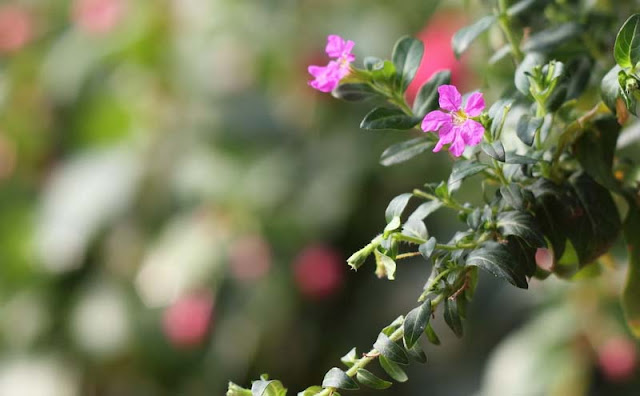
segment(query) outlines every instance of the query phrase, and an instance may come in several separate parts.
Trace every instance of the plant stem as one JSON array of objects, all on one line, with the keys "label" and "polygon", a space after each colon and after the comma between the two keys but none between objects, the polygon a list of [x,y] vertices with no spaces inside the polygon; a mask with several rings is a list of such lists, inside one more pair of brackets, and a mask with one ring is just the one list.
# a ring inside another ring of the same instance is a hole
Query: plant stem
[{"label": "plant stem", "polygon": [[524,56],[519,46],[519,41],[515,37],[512,30],[509,18],[507,14],[507,0],[499,0],[499,17],[498,15],[499,24],[511,48],[511,52],[517,65],[523,60]]},{"label": "plant stem", "polygon": [[410,252],[406,253],[400,254],[395,257],[397,261],[398,260],[413,257],[421,255],[421,253],[419,252]]}]

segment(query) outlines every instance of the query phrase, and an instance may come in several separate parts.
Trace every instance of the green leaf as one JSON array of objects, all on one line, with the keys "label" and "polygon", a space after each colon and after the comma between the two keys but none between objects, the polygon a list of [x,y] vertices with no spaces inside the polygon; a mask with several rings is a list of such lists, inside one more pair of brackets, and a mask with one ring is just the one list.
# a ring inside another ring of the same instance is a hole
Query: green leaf
[{"label": "green leaf", "polygon": [[571,72],[569,76],[569,80],[567,86],[566,100],[571,100],[579,97],[589,85],[589,81],[592,75],[593,69],[593,62],[591,58],[585,56],[581,56],[571,61],[567,67]]},{"label": "green leaf", "polygon": [[505,163],[510,164],[532,165],[537,163],[540,161],[537,159],[517,154],[514,152],[506,152],[505,155]]},{"label": "green leaf", "polygon": [[351,350],[340,359],[342,363],[346,365],[348,367],[352,367],[355,362],[357,359],[357,354],[356,349],[354,346]]},{"label": "green leaf", "polygon": [[320,386],[315,385],[307,388],[305,390],[298,393],[297,396],[314,396],[319,393],[324,389]]},{"label": "green leaf", "polygon": [[252,382],[252,386],[251,390],[252,396],[282,396],[286,395],[287,389],[283,387],[282,382],[275,380],[258,380]]},{"label": "green leaf", "polygon": [[614,47],[614,57],[617,64],[623,68],[634,68],[640,60],[640,14],[635,14],[628,18],[619,31],[617,35]]},{"label": "green leaf", "polygon": [[568,22],[560,25],[537,32],[531,36],[523,46],[522,49],[526,52],[549,52],[559,46],[576,37],[584,31],[580,24],[573,22]]},{"label": "green leaf", "polygon": [[402,234],[406,235],[410,237],[421,239],[426,241],[429,237],[427,229],[423,221],[415,219],[410,219],[403,225]]},{"label": "green leaf", "polygon": [[536,52],[529,52],[525,57],[521,64],[517,68],[515,73],[514,82],[517,89],[524,95],[528,97],[530,94],[530,81],[528,76],[532,71],[535,66],[539,66],[545,63],[545,57],[543,54]]},{"label": "green leaf", "polygon": [[601,96],[604,102],[611,111],[615,114],[617,109],[616,108],[616,103],[621,94],[621,89],[618,77],[619,72],[622,71],[621,66],[616,65],[606,74],[602,80],[600,88],[601,88]]},{"label": "green leaf", "polygon": [[368,130],[374,130],[393,129],[404,130],[413,128],[420,120],[419,118],[410,116],[404,113],[401,109],[394,107],[377,107],[367,114],[362,121],[360,125],[360,128]]},{"label": "green leaf", "polygon": [[436,72],[426,83],[424,83],[418,92],[413,105],[413,112],[416,117],[423,118],[428,113],[439,108],[439,98],[438,87],[445,84],[450,84],[451,78],[451,72],[447,70]]},{"label": "green leaf", "polygon": [[522,0],[510,6],[507,10],[507,15],[511,18],[515,17],[528,10],[535,5],[544,5],[546,2],[546,0]]},{"label": "green leaf", "polygon": [[395,45],[392,55],[392,61],[396,68],[399,85],[403,92],[404,92],[413,79],[419,67],[424,51],[424,47],[421,41],[411,37],[402,37]]},{"label": "green leaf", "polygon": [[533,217],[528,213],[517,211],[499,212],[497,219],[497,227],[501,234],[505,236],[513,235],[520,237],[533,247],[546,247],[546,243],[543,235],[538,225]]},{"label": "green leaf", "polygon": [[387,225],[384,230],[384,236],[387,237],[389,233],[389,232],[394,231],[400,227],[401,225],[401,220],[399,216],[394,216],[390,222]]},{"label": "green leaf", "polygon": [[412,348],[416,343],[424,331],[429,321],[432,312],[431,305],[431,300],[427,299],[421,306],[415,308],[407,314],[403,325],[404,329],[404,342],[407,349]]},{"label": "green leaf", "polygon": [[389,336],[402,325],[404,320],[404,316],[400,314],[400,316],[396,318],[393,322],[384,328],[383,328],[381,332],[386,335]]},{"label": "green leaf", "polygon": [[228,396],[252,396],[252,392],[250,390],[243,388],[232,382],[229,382],[227,391],[225,395]]},{"label": "green leaf", "polygon": [[519,266],[523,269],[526,276],[531,277],[535,274],[537,267],[535,256],[537,248],[518,236],[508,236],[506,245],[514,257]]},{"label": "green leaf", "polygon": [[498,134],[501,132],[506,116],[510,110],[513,104],[514,100],[512,99],[500,99],[491,106],[488,111],[489,118],[491,119],[491,126],[490,130],[492,138],[497,138]]},{"label": "green leaf", "polygon": [[523,192],[519,185],[511,183],[508,185],[500,187],[500,192],[502,197],[507,205],[514,209],[519,210],[525,210],[525,199],[523,195]]},{"label": "green leaf", "polygon": [[448,186],[449,190],[458,182],[466,178],[474,175],[483,171],[488,168],[488,165],[479,162],[463,160],[455,162],[448,182]]},{"label": "green leaf", "polygon": [[413,213],[409,216],[408,221],[417,220],[423,220],[431,214],[433,213],[443,206],[442,201],[429,201],[423,203],[416,208]]},{"label": "green leaf", "polygon": [[376,57],[371,56],[367,56],[363,59],[363,63],[367,71],[371,71],[375,68],[381,69],[383,66],[384,60],[381,59]]},{"label": "green leaf", "polygon": [[418,342],[406,351],[411,358],[420,363],[426,363],[427,359],[427,357],[425,353],[420,346]]},{"label": "green leaf", "polygon": [[394,217],[400,217],[405,208],[412,196],[412,193],[405,193],[394,197],[388,205],[385,211],[385,218],[387,223],[391,222]]},{"label": "green leaf", "polygon": [[640,338],[640,208],[636,201],[630,201],[630,208],[624,226],[624,234],[627,245],[629,261],[626,280],[622,294],[622,305],[626,320],[630,329],[636,338]]},{"label": "green leaf", "polygon": [[466,51],[472,42],[481,34],[490,28],[497,20],[495,16],[489,15],[480,19],[471,25],[463,28],[456,32],[452,39],[452,46],[455,55],[458,59],[462,53]]},{"label": "green leaf", "polygon": [[354,102],[366,100],[374,98],[380,95],[368,84],[362,83],[345,83],[340,85],[332,91],[332,95],[337,98],[342,100]]},{"label": "green leaf", "polygon": [[388,375],[395,380],[399,382],[405,382],[409,379],[406,374],[397,364],[392,361],[387,359],[384,355],[379,357],[379,361],[381,366]]},{"label": "green leaf", "polygon": [[393,383],[379,378],[369,371],[365,369],[358,369],[356,376],[357,380],[362,384],[370,388],[380,390],[389,388]]},{"label": "green leaf", "polygon": [[425,259],[429,259],[434,250],[436,246],[437,242],[435,237],[431,237],[427,242],[420,245],[419,247],[419,251],[421,254]]},{"label": "green leaf", "polygon": [[408,358],[403,348],[395,342],[390,339],[387,335],[383,333],[379,333],[378,337],[376,341],[373,346],[381,355],[394,362],[405,365],[409,363]]},{"label": "green leaf", "polygon": [[384,166],[389,166],[404,162],[434,147],[435,143],[434,141],[424,137],[418,137],[413,139],[392,145],[383,152],[380,159],[380,163]]},{"label": "green leaf", "polygon": [[532,146],[533,144],[536,132],[538,132],[543,123],[544,119],[543,118],[533,117],[528,114],[524,114],[518,121],[516,129],[518,138],[524,143],[529,146]]},{"label": "green leaf", "polygon": [[326,374],[323,380],[322,385],[323,388],[331,387],[339,389],[348,390],[355,390],[359,389],[358,384],[342,370],[336,367],[329,370]]},{"label": "green leaf", "polygon": [[386,276],[390,280],[394,280],[395,278],[396,264],[394,260],[380,251],[375,250],[376,266],[376,273],[378,277],[382,277]]},{"label": "green leaf", "polygon": [[588,127],[574,145],[574,149],[576,156],[582,167],[589,175],[602,185],[613,191],[619,190],[619,185],[613,175],[612,169],[615,150],[618,137],[621,127],[615,118],[611,117],[604,117],[596,120],[593,124]]},{"label": "green leaf", "polygon": [[459,314],[456,300],[452,300],[447,297],[444,301],[444,317],[445,321],[454,333],[459,338],[463,336],[463,327],[461,318]]},{"label": "green leaf", "polygon": [[527,289],[528,285],[524,268],[515,259],[509,248],[499,243],[492,241],[485,243],[482,247],[471,252],[467,258],[466,263],[467,266],[476,266],[491,273],[495,276],[506,280],[517,287]]},{"label": "green leaf", "polygon": [[438,336],[437,335],[429,323],[427,325],[425,329],[425,334],[430,343],[431,343],[435,345],[440,345],[441,343]]},{"label": "green leaf", "polygon": [[504,162],[505,160],[505,150],[503,145],[500,141],[496,141],[490,144],[483,141],[481,146],[482,150],[489,156],[499,161]]}]

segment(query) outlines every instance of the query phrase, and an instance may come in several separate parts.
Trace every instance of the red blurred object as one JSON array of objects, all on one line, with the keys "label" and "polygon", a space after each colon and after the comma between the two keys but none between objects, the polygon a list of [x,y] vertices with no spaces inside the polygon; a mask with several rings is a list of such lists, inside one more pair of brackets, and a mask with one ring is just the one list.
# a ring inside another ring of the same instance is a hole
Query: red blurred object
[{"label": "red blurred object", "polygon": [[104,34],[113,30],[121,20],[124,13],[125,4],[123,0],[75,0],[72,7],[72,18],[77,25],[86,32],[93,34]]},{"label": "red blurred object", "polygon": [[240,281],[255,281],[265,276],[271,267],[271,249],[269,244],[261,237],[257,235],[245,236],[235,241],[231,246],[229,252],[229,256],[230,270],[233,277]]},{"label": "red blurred object", "polygon": [[452,11],[444,11],[433,15],[423,30],[417,34],[417,38],[423,42],[425,50],[420,66],[414,79],[407,89],[407,100],[412,103],[420,87],[436,72],[447,69],[451,70],[452,76],[452,85],[464,88],[468,71],[463,60],[460,61],[455,58],[451,45],[451,40],[455,32],[465,25],[465,19],[463,15]]},{"label": "red blurred object", "polygon": [[598,350],[598,363],[604,374],[611,382],[620,382],[628,379],[632,377],[636,368],[637,362],[637,355],[636,344],[631,340],[622,336],[619,336],[608,339]]},{"label": "red blurred object", "polygon": [[0,53],[8,53],[16,51],[22,48],[29,42],[33,35],[33,21],[31,16],[26,9],[16,4],[7,4],[0,7]]},{"label": "red blurred object", "polygon": [[323,299],[330,296],[338,290],[342,284],[344,275],[344,264],[342,258],[335,250],[327,246],[319,245],[314,245],[306,248],[296,257],[294,264],[294,272],[296,284],[303,295],[313,299]]},{"label": "red blurred object", "polygon": [[554,263],[554,258],[552,253],[549,249],[543,248],[538,248],[535,255],[535,259],[537,266],[546,271],[552,271]]},{"label": "red blurred object", "polygon": [[205,338],[211,322],[213,310],[213,298],[207,293],[202,293],[185,296],[181,298],[171,306],[165,310],[163,317],[163,327],[165,334],[172,344],[177,347],[184,348],[194,347],[200,345]]}]

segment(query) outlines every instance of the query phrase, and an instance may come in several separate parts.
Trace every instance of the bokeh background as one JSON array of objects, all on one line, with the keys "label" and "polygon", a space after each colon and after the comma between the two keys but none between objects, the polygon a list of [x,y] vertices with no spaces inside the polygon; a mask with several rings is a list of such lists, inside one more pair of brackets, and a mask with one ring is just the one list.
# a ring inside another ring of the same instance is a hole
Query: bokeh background
[{"label": "bokeh background", "polygon": [[[264,372],[283,381],[292,394],[322,380],[322,376],[353,346],[366,351],[382,327],[413,307],[430,269],[420,260],[401,262],[396,281],[377,280],[370,265],[356,273],[348,270],[344,259],[371,239],[384,225],[384,209],[391,197],[446,176],[452,162],[446,153],[424,155],[408,163],[387,169],[378,164],[379,155],[388,145],[410,137],[408,132],[371,133],[356,128],[368,107],[342,103],[307,86],[306,65],[326,63],[323,51],[327,34],[338,34],[356,41],[355,55],[388,57],[395,40],[406,33],[416,35],[426,42],[425,60],[408,96],[437,69],[452,68],[456,85],[469,89],[484,88],[488,98],[495,98],[513,66],[504,61],[490,75],[485,68],[491,42],[502,38],[490,35],[471,56],[455,61],[448,45],[454,31],[483,12],[483,4],[459,1],[309,0],[10,0],[0,2],[0,396],[159,395],[223,395],[230,380],[245,386]],[[460,341],[438,321],[435,326],[444,345],[426,347],[429,363],[408,367],[410,380],[378,395],[638,395],[636,347],[624,327],[616,298],[623,273],[604,267],[611,276],[569,284],[558,280],[532,284],[533,292],[515,290],[485,275],[469,316],[465,337]],[[427,224],[432,234],[445,238],[458,228],[450,213],[438,213]],[[480,196],[473,186],[461,192],[473,200]]]}]

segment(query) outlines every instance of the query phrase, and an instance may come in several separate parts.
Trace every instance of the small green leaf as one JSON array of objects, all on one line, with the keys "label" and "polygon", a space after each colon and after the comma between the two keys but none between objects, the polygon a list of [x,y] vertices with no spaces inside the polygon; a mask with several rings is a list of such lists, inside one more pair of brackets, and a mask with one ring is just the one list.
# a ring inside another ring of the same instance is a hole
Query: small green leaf
[{"label": "small green leaf", "polygon": [[392,61],[395,66],[400,89],[404,92],[413,79],[419,67],[424,51],[424,47],[421,41],[411,37],[402,37],[395,45],[392,55]]},{"label": "small green leaf", "polygon": [[514,101],[513,99],[500,99],[491,106],[488,111],[489,118],[491,119],[491,126],[490,130],[492,138],[497,138],[503,127],[506,117],[512,106]]},{"label": "small green leaf", "polygon": [[376,266],[376,275],[379,277],[386,277],[390,280],[395,280],[396,263],[392,258],[377,250],[375,250]]},{"label": "small green leaf", "polygon": [[458,310],[457,304],[456,300],[452,300],[448,298],[444,300],[444,317],[445,321],[454,333],[459,338],[463,336],[463,328],[462,321],[459,315]]},{"label": "small green leaf", "polygon": [[435,143],[433,140],[423,137],[418,137],[413,139],[392,145],[383,152],[380,159],[380,163],[384,166],[389,166],[404,162],[434,147]]},{"label": "small green leaf", "polygon": [[425,82],[419,90],[413,105],[413,112],[416,117],[423,118],[428,113],[439,108],[439,100],[438,87],[445,84],[449,84],[451,80],[451,72],[448,70],[435,73],[426,83]]},{"label": "small green leaf", "polygon": [[410,219],[403,225],[402,234],[406,235],[410,237],[421,239],[426,241],[429,237],[427,229],[423,221],[415,219]]},{"label": "small green leaf", "polygon": [[429,201],[423,203],[417,207],[413,213],[409,216],[408,221],[417,220],[423,220],[431,214],[438,210],[443,205],[441,201]]},{"label": "small green leaf", "polygon": [[348,367],[352,367],[355,362],[357,358],[357,354],[356,349],[354,346],[349,352],[340,359],[342,363],[346,365]]},{"label": "small green leaf", "polygon": [[370,388],[380,390],[389,388],[392,384],[392,382],[386,381],[379,378],[369,371],[365,369],[358,369],[356,376],[357,380],[362,384]]},{"label": "small green leaf", "polygon": [[400,315],[390,324],[384,328],[383,328],[381,332],[386,335],[389,336],[402,325],[404,320],[404,316]]},{"label": "small green leaf", "polygon": [[614,46],[614,57],[617,64],[623,68],[633,68],[640,60],[640,14],[635,14],[628,18],[619,31]]},{"label": "small green leaf", "polygon": [[397,229],[401,226],[401,220],[399,216],[394,216],[390,222],[387,225],[384,230],[384,235],[387,236],[389,232],[394,231]]},{"label": "small green leaf", "polygon": [[415,308],[407,314],[403,325],[404,329],[404,342],[407,349],[412,348],[416,343],[424,331],[429,321],[432,312],[431,305],[431,300],[427,299],[421,306]]},{"label": "small green leaf", "polygon": [[362,83],[345,83],[340,85],[332,91],[332,95],[337,98],[342,100],[354,102],[366,100],[374,98],[380,95],[368,84]]},{"label": "small green leaf", "polygon": [[466,263],[467,266],[476,266],[489,272],[495,276],[506,280],[517,287],[527,289],[528,285],[524,268],[516,261],[513,255],[506,246],[496,242],[490,241],[485,243],[482,247],[471,252],[467,258]]},{"label": "small green leaf", "polygon": [[543,118],[533,117],[528,114],[524,114],[518,121],[516,129],[518,138],[524,143],[529,146],[533,146],[534,139],[536,134],[540,129],[542,125],[544,120]]},{"label": "small green leaf", "polygon": [[546,0],[522,0],[510,6],[507,10],[507,15],[512,18],[519,15],[524,12],[528,10],[535,5],[541,4],[546,2]]},{"label": "small green leaf", "polygon": [[586,129],[574,145],[574,151],[583,169],[594,179],[600,184],[612,191],[619,191],[620,187],[612,172],[614,155],[621,126],[614,117],[605,117],[596,120]]},{"label": "small green leaf", "polygon": [[252,396],[282,396],[286,395],[286,388],[284,388],[281,382],[276,380],[258,380],[252,382],[252,386],[251,390]]},{"label": "small green leaf", "polygon": [[392,221],[394,217],[400,217],[405,208],[412,196],[412,193],[405,193],[394,197],[388,205],[385,211],[385,218],[388,223]]},{"label": "small green leaf", "polygon": [[567,87],[566,100],[571,100],[579,97],[589,85],[589,81],[592,75],[593,69],[593,62],[591,58],[585,56],[581,56],[571,61],[567,68],[571,71]]},{"label": "small green leaf", "polygon": [[533,247],[546,247],[546,243],[544,237],[535,220],[530,214],[518,211],[499,212],[497,219],[497,227],[501,234],[505,236],[513,235],[520,237]]},{"label": "small green leaf", "polygon": [[405,365],[409,363],[408,358],[403,348],[395,342],[391,341],[388,336],[381,332],[373,346],[381,355],[394,362]]},{"label": "small green leaf", "polygon": [[471,25],[463,28],[456,32],[452,39],[452,46],[455,55],[458,59],[462,53],[465,52],[472,42],[481,34],[490,28],[497,20],[495,16],[491,15],[490,16],[486,16],[480,19]]},{"label": "small green leaf", "polygon": [[435,237],[431,237],[427,242],[420,245],[419,247],[419,251],[421,254],[425,259],[429,259],[435,248],[437,242]]},{"label": "small green leaf", "polygon": [[488,165],[479,162],[473,161],[468,161],[464,160],[455,162],[448,182],[448,186],[449,190],[458,182],[466,178],[474,175],[483,171],[488,168]]},{"label": "small green leaf", "polygon": [[525,57],[521,64],[517,67],[515,74],[514,82],[517,89],[524,95],[528,97],[530,94],[530,83],[529,79],[528,74],[530,74],[535,66],[539,66],[545,63],[545,57],[543,54],[536,52],[529,52]]},{"label": "small green leaf", "polygon": [[426,363],[427,359],[427,357],[425,353],[418,343],[417,343],[407,350],[408,354],[411,358],[420,363]]},{"label": "small green leaf", "polygon": [[409,379],[406,374],[397,364],[390,360],[389,360],[384,356],[380,356],[379,361],[381,366],[388,375],[395,380],[399,382],[405,382]]},{"label": "small green leaf", "polygon": [[500,192],[502,197],[507,205],[512,208],[518,210],[525,210],[525,201],[522,189],[516,183],[511,183],[508,185],[500,187]]},{"label": "small green leaf", "polygon": [[618,99],[621,95],[621,89],[620,84],[618,79],[618,75],[622,70],[620,66],[616,65],[606,74],[602,80],[600,88],[601,88],[601,96],[604,102],[611,111],[615,114],[617,109],[616,108],[616,103]]},{"label": "small green leaf", "polygon": [[297,396],[314,396],[323,391],[323,387],[315,385],[307,388],[305,390],[298,393]]},{"label": "small green leaf", "polygon": [[500,141],[496,141],[490,144],[483,141],[481,146],[482,150],[489,156],[499,161],[504,162],[505,160],[505,150],[503,145]]},{"label": "small green leaf", "polygon": [[427,325],[425,329],[425,334],[430,343],[431,343],[435,345],[440,345],[441,343],[438,336],[437,335],[429,323]]},{"label": "small green leaf", "polygon": [[399,108],[381,107],[377,107],[367,114],[360,124],[360,128],[368,130],[394,129],[401,130],[410,129],[416,125],[420,120],[419,118],[410,116],[406,114]]},{"label": "small green leaf", "polygon": [[574,22],[569,22],[537,32],[531,36],[523,46],[523,51],[528,52],[549,52],[559,46],[569,41],[583,32],[582,26]]},{"label": "small green leaf", "polygon": [[322,388],[331,387],[346,390],[355,390],[359,389],[358,384],[342,370],[336,367],[329,369],[324,378],[322,384]]},{"label": "small green leaf", "polygon": [[252,392],[250,390],[243,388],[232,382],[228,382],[228,388],[226,393],[225,396],[252,396]]},{"label": "small green leaf", "polygon": [[540,161],[537,159],[517,154],[513,152],[506,152],[505,155],[505,163],[510,164],[532,165],[537,163]]}]

